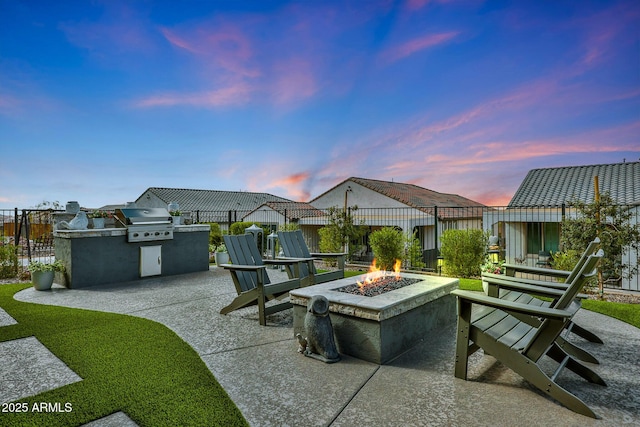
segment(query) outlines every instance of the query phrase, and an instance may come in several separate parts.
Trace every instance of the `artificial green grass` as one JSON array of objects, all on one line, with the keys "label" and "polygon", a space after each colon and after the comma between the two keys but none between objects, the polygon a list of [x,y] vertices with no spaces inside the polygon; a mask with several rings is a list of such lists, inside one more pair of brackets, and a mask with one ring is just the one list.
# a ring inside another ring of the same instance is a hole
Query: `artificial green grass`
[{"label": "artificial green grass", "polygon": [[20,338],[34,336],[84,380],[20,400],[32,408],[34,403],[43,402],[71,404],[71,412],[45,413],[34,412],[20,413],[3,413],[0,419],[1,426],[27,425],[42,426],[58,426],[81,425],[119,411],[126,413],[139,426],[172,426],[205,425],[246,426],[247,422],[196,352],[170,329],[154,321],[125,315],[20,302],[13,299],[13,295],[30,285],[0,285],[0,306],[17,321],[17,325],[0,327],[0,342]]},{"label": "artificial green grass", "polygon": [[460,278],[459,281],[459,289],[463,290],[474,291],[483,291],[482,285],[482,281],[478,279],[470,279]]},{"label": "artificial green grass", "polygon": [[598,300],[590,300],[582,300],[582,307],[586,309],[612,317],[630,324],[640,329],[640,304],[635,304],[611,302]]}]

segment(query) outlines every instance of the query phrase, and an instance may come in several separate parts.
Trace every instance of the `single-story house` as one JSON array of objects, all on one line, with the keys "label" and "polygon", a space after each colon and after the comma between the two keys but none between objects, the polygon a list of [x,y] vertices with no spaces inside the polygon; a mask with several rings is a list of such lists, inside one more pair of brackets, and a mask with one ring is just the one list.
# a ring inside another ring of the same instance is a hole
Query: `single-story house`
[{"label": "single-story house", "polygon": [[[412,184],[355,177],[351,177],[336,185],[308,202],[317,209],[324,210],[333,207],[349,210],[356,206],[358,210],[352,210],[352,214],[356,222],[364,221],[364,225],[369,227],[369,233],[385,226],[398,227],[410,235],[415,233],[421,244],[423,249],[436,253],[439,246],[438,236],[447,229],[481,228],[482,212],[485,206],[480,203],[456,194],[441,193]],[[327,215],[301,218],[299,222],[307,239],[312,245],[317,244],[317,229],[327,224]],[[371,257],[367,234],[360,243],[365,247],[363,255],[366,259]],[[316,246],[312,250],[319,250]]]},{"label": "single-story house", "polygon": [[206,190],[151,187],[142,193],[135,202],[138,207],[167,207],[170,202],[178,203],[181,211],[191,217],[194,222],[215,222],[220,224],[222,229],[228,229],[229,224],[238,221],[242,221],[243,216],[267,202],[282,202],[291,203],[291,200],[267,193],[235,191]]},{"label": "single-story house", "polygon": [[310,204],[305,202],[281,201],[271,201],[265,203],[243,216],[242,221],[259,223],[263,226],[271,226],[275,231],[280,226],[293,223],[299,223],[301,218],[318,217],[325,216],[324,212],[314,207]]},{"label": "single-story house", "polygon": [[[558,251],[561,233],[561,224],[564,217],[576,213],[567,207],[572,201],[579,200],[586,203],[593,202],[595,195],[594,177],[598,177],[600,194],[608,192],[616,203],[630,207],[632,214],[632,222],[637,223],[640,218],[640,162],[625,162],[623,163],[534,169],[529,172],[514,195],[506,209],[486,211],[483,218],[483,226],[493,234],[499,235],[504,248],[506,261],[535,264],[540,252],[549,252]],[[640,281],[636,275],[631,281],[623,279],[620,286],[624,289],[640,291]],[[629,250],[625,263],[634,266],[638,261],[638,254]]]}]

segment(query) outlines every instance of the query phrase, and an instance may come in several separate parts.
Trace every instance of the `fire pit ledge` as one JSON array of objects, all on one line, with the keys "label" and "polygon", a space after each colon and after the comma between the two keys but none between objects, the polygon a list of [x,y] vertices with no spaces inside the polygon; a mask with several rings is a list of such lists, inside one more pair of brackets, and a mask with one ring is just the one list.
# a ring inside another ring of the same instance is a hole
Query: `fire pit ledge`
[{"label": "fire pit ledge", "polygon": [[418,283],[372,297],[336,291],[335,289],[354,283],[357,277],[348,278],[289,291],[294,311],[294,336],[298,333],[304,334],[304,319],[307,303],[313,295],[324,295],[330,302],[329,308],[339,352],[378,364],[387,363],[412,347],[434,329],[456,320],[455,298],[449,293],[458,287],[458,279],[435,276],[402,273],[403,277],[409,277],[422,279]]}]

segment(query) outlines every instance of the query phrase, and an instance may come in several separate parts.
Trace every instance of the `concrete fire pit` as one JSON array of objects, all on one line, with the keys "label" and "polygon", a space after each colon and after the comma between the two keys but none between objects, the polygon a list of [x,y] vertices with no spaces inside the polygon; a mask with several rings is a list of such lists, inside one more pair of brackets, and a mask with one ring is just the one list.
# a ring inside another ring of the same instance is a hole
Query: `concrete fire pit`
[{"label": "concrete fire pit", "polygon": [[455,298],[449,293],[458,287],[457,279],[406,273],[402,273],[402,277],[420,279],[417,283],[373,297],[342,292],[335,290],[355,283],[360,277],[347,278],[294,290],[290,292],[293,309],[293,318],[294,334],[300,333],[304,336],[304,321],[308,301],[315,295],[322,295],[330,301],[330,315],[339,352],[378,364],[386,364],[415,345],[434,329],[456,320]]}]

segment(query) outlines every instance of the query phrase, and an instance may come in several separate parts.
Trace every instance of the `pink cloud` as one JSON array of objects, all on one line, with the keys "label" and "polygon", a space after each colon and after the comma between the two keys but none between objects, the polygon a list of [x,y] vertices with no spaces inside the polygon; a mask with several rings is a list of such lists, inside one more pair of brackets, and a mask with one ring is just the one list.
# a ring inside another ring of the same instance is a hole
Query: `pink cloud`
[{"label": "pink cloud", "polygon": [[134,102],[133,105],[140,108],[161,107],[184,105],[198,107],[221,107],[245,104],[250,98],[252,89],[243,83],[239,84],[215,90],[212,90],[200,93],[189,93],[185,94],[175,93],[169,93],[147,97]]},{"label": "pink cloud", "polygon": [[276,104],[287,104],[312,97],[318,90],[318,85],[315,78],[312,64],[301,58],[293,58],[274,65],[273,70],[274,71],[272,87],[270,91]]},{"label": "pink cloud", "polygon": [[621,2],[592,15],[578,18],[567,25],[582,29],[585,33],[582,56],[578,73],[604,63],[610,59],[618,50],[620,44],[630,44],[637,40],[637,27],[640,16],[640,9],[636,2]]},{"label": "pink cloud", "polygon": [[456,37],[460,33],[456,31],[449,32],[433,34],[428,34],[405,42],[387,49],[380,54],[384,62],[394,62],[403,59],[416,53],[445,43]]},{"label": "pink cloud", "polygon": [[307,201],[309,196],[307,181],[312,178],[310,171],[303,171],[274,178],[274,171],[283,170],[290,170],[293,165],[281,160],[270,160],[269,168],[262,168],[255,171],[247,181],[249,191],[256,191],[261,192],[266,191],[271,192],[296,201]]}]

